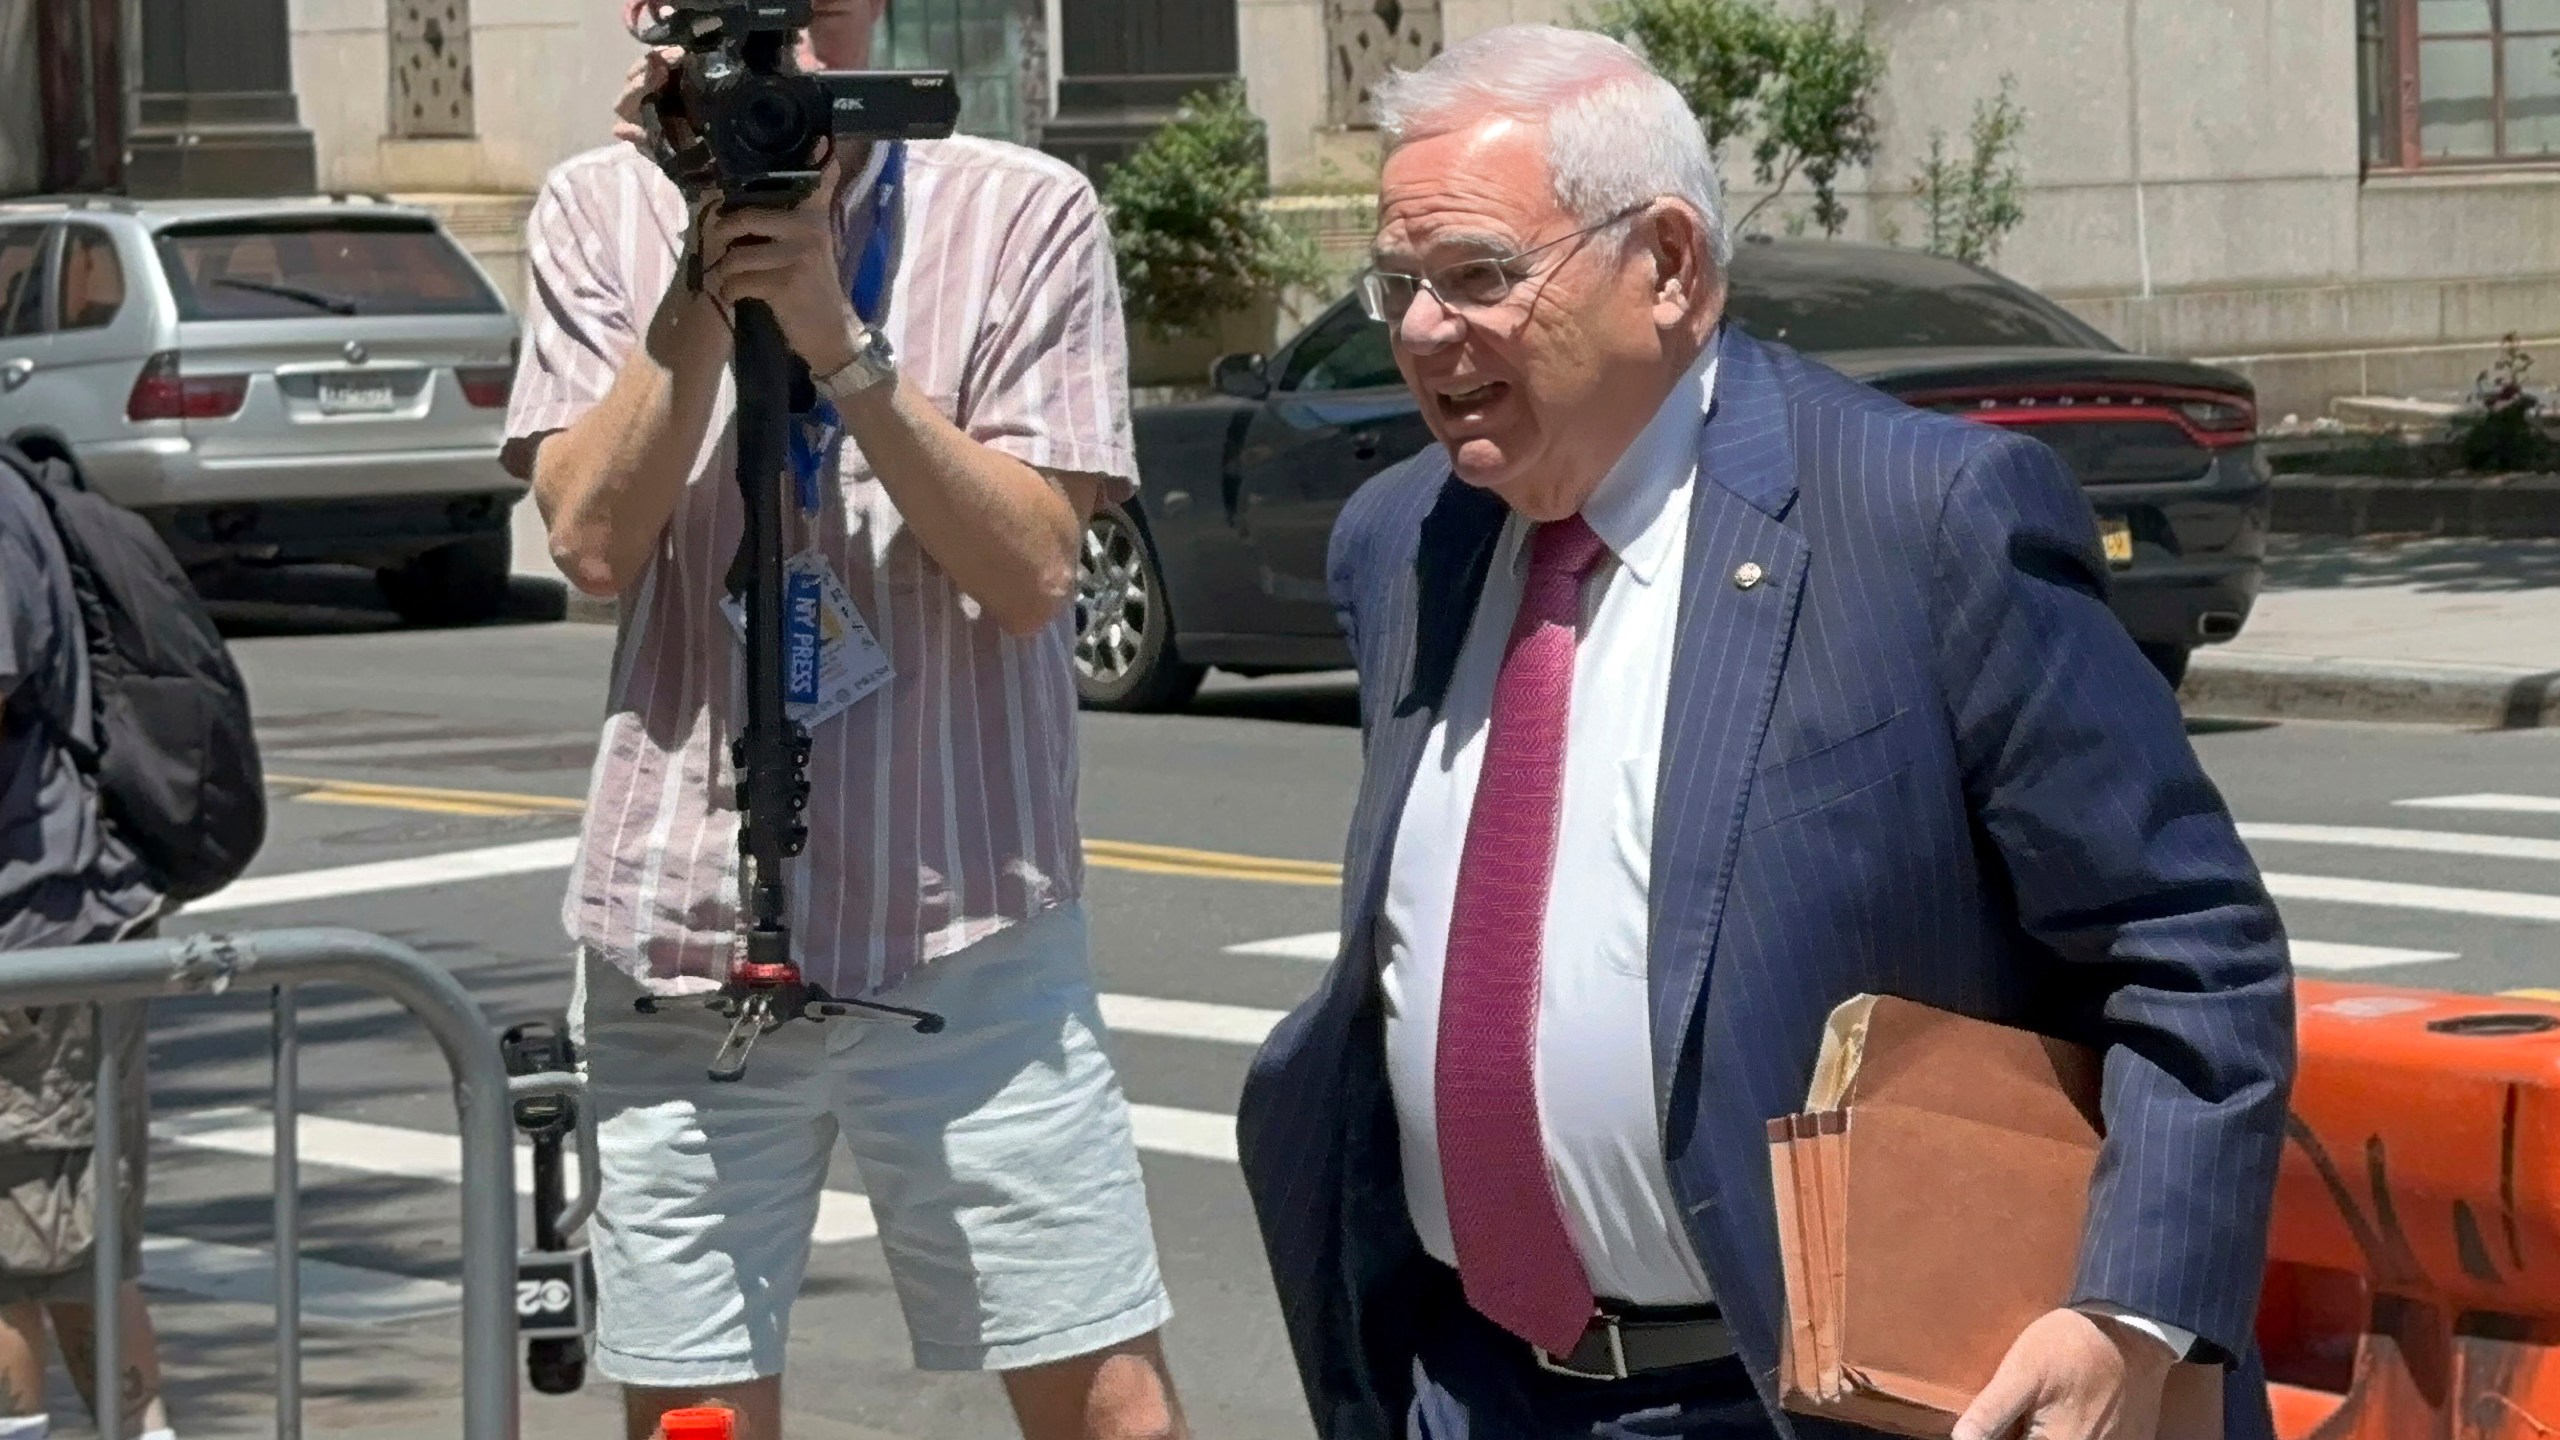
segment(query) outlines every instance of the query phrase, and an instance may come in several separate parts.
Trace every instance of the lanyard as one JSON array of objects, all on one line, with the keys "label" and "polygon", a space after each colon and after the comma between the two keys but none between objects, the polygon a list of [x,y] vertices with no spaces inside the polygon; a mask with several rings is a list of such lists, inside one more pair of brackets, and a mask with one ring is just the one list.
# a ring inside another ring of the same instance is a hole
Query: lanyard
[{"label": "lanyard", "polygon": [[[879,326],[883,317],[895,247],[905,155],[904,142],[886,142],[888,147],[872,187],[870,228],[849,294],[858,316],[866,326]],[[842,433],[841,418],[827,397],[820,395],[807,415],[794,417],[790,430],[790,456],[799,506],[805,515],[815,516],[822,506],[820,484],[827,457],[837,449]]]}]

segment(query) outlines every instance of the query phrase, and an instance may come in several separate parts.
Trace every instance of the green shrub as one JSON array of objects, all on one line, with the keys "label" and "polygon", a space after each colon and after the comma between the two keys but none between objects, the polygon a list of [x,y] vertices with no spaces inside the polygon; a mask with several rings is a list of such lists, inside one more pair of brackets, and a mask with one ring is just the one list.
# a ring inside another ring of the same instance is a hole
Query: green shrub
[{"label": "green shrub", "polygon": [[1172,120],[1107,175],[1099,190],[1113,238],[1127,315],[1159,340],[1209,331],[1219,318],[1295,287],[1318,285],[1324,277],[1313,241],[1279,223],[1264,208],[1270,189],[1263,128],[1247,107],[1241,84],[1188,97]]},{"label": "green shrub", "polygon": [[2540,401],[2524,384],[2534,361],[2512,331],[2503,338],[2503,354],[2476,380],[2474,398],[2480,413],[2456,423],[2457,443],[2465,468],[2476,473],[2504,473],[2552,469],[2560,454],[2537,420]]}]

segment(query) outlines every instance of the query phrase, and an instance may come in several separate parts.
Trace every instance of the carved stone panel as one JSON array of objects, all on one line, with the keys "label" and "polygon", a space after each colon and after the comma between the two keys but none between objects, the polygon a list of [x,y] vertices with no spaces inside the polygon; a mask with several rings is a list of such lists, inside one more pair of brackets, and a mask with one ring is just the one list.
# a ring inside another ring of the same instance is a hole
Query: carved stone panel
[{"label": "carved stone panel", "polygon": [[394,138],[468,137],[474,135],[469,0],[388,0],[390,80],[389,129]]},{"label": "carved stone panel", "polygon": [[1415,68],[1437,55],[1444,44],[1439,0],[1326,0],[1326,33],[1328,57],[1328,120],[1341,127],[1365,127],[1374,123],[1368,103],[1374,86],[1395,68]]}]

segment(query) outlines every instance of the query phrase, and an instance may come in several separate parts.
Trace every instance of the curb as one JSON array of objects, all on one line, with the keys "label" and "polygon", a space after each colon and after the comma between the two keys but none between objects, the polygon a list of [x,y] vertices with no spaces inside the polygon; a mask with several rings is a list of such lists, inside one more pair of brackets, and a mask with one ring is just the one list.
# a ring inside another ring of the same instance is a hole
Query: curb
[{"label": "curb", "polygon": [[2347,720],[2437,724],[2503,731],[2560,725],[2560,670],[2284,655],[2223,650],[2196,652],[2179,696],[2190,714],[2260,718]]}]

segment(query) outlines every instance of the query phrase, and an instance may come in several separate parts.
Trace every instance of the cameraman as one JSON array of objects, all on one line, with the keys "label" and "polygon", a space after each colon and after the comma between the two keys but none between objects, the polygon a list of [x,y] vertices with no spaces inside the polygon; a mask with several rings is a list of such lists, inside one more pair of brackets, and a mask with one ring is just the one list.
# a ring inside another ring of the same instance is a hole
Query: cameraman
[{"label": "cameraman", "polygon": [[[559,566],[585,592],[620,597],[610,702],[564,920],[579,950],[574,1008],[602,1139],[597,1370],[626,1387],[629,1434],[646,1437],[666,1410],[711,1400],[735,1405],[752,1440],[781,1436],[780,1370],[834,1140],[841,1129],[859,1162],[920,1369],[1000,1371],[1026,1438],[1184,1434],[1157,1334],[1169,1316],[1125,1099],[1105,1051],[1083,917],[1070,601],[1085,520],[1134,491],[1122,317],[1111,249],[1092,187],[1065,165],[1017,146],[956,139],[841,147],[816,198],[792,212],[692,207],[649,157],[622,143],[567,160],[548,178],[527,224],[534,297],[509,424],[509,466],[531,480]],[[853,647],[849,673],[888,672],[849,704],[811,716],[809,844],[790,877],[798,957],[812,985],[941,1012],[950,1028],[934,1037],[863,1017],[787,1025],[760,1041],[741,1082],[706,1079],[727,1022],[690,999],[638,1014],[636,1000],[717,990],[740,925],[731,741],[744,727],[741,637],[722,605],[739,531],[729,306],[763,299],[844,420],[809,510],[786,498],[785,549],[842,586],[832,644]],[[800,52],[804,68],[862,69],[886,0],[820,0]],[[665,51],[635,66],[621,134],[670,74]],[[704,294],[689,292],[679,256],[690,243],[704,256]]]}]

